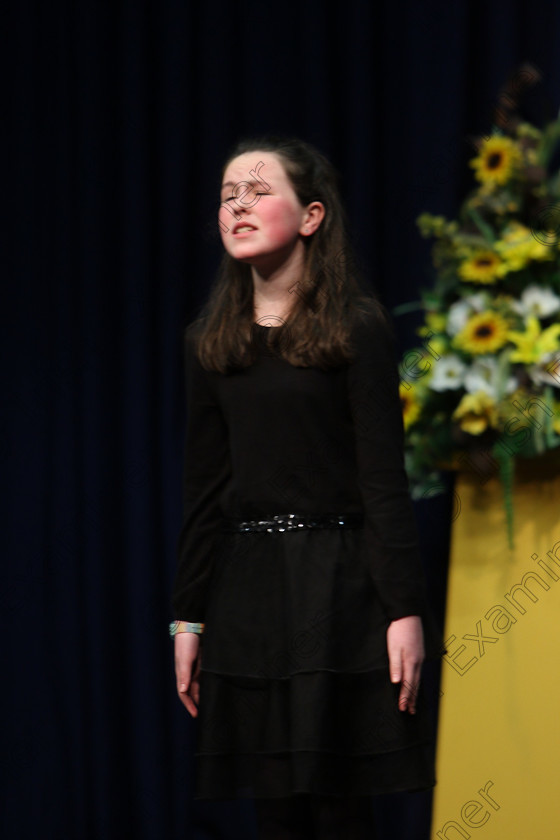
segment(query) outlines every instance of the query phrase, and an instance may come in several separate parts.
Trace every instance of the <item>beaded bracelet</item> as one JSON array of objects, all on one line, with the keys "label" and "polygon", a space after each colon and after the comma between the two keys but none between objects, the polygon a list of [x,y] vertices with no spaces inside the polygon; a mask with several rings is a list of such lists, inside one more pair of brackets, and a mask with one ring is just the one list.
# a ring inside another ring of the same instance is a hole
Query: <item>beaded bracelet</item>
[{"label": "beaded bracelet", "polygon": [[202,634],[204,629],[204,623],[175,620],[169,624],[169,632],[171,637],[174,637],[177,633],[190,632],[198,634]]}]

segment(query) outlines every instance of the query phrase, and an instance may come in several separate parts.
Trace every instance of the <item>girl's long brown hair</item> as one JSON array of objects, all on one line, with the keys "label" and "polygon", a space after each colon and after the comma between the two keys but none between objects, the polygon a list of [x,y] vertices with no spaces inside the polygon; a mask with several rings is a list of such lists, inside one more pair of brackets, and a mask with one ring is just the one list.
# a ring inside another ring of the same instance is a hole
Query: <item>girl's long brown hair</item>
[{"label": "girl's long brown hair", "polygon": [[[241,140],[231,152],[222,169],[222,175],[233,158],[248,152],[272,152],[279,158],[302,206],[318,200],[325,206],[325,215],[321,224],[312,236],[303,238],[306,249],[302,276],[294,279],[292,290],[294,301],[287,319],[274,330],[267,331],[273,351],[294,366],[327,368],[342,366],[353,358],[350,335],[355,319],[375,313],[388,323],[387,311],[370,290],[363,292],[364,281],[348,237],[347,222],[338,188],[338,176],[329,161],[313,146],[296,138],[280,138],[267,136]],[[197,334],[197,355],[204,368],[224,374],[254,363],[257,345],[262,341],[262,335],[254,323],[253,304],[253,285],[250,266],[237,261],[225,252],[207,301],[193,326]]]}]

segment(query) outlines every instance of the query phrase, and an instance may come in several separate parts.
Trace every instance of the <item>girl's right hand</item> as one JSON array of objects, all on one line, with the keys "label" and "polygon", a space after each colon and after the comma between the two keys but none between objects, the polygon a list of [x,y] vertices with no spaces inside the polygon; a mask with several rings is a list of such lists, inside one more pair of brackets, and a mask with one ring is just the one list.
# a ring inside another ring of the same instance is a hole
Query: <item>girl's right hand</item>
[{"label": "girl's right hand", "polygon": [[198,634],[189,632],[183,632],[175,634],[175,663],[176,685],[179,698],[192,717],[197,717],[200,692],[199,679],[201,655],[200,646],[200,639]]}]

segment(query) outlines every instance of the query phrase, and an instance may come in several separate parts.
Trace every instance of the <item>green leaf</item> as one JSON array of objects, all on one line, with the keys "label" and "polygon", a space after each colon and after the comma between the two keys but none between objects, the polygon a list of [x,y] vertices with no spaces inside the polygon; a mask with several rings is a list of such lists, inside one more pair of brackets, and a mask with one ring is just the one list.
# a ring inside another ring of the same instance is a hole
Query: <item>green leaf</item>
[{"label": "green leaf", "polygon": [[546,407],[550,409],[551,413],[546,412],[545,417],[545,440],[547,448],[553,448],[558,444],[557,437],[553,429],[553,423],[555,418],[554,413],[554,399],[552,385],[545,385],[543,394],[546,406]]},{"label": "green leaf", "polygon": [[471,207],[468,208],[468,213],[481,232],[487,242],[492,246],[496,240],[492,227],[484,221],[478,211]]},{"label": "green leaf", "polygon": [[514,521],[513,498],[513,484],[515,464],[514,457],[503,447],[497,441],[492,448],[492,453],[499,465],[499,473],[503,488],[504,507],[506,515],[506,520],[509,548],[514,551]]},{"label": "green leaf", "polygon": [[537,153],[538,162],[542,167],[547,168],[557,145],[560,140],[560,120],[551,123],[544,128],[543,133],[542,141]]},{"label": "green leaf", "polygon": [[392,308],[391,312],[396,316],[409,313],[408,312],[423,310],[424,306],[422,301],[412,301],[404,303]]},{"label": "green leaf", "polygon": [[497,367],[498,375],[497,398],[500,401],[505,395],[507,382],[511,374],[511,363],[509,358],[511,351],[510,347],[505,347],[498,355],[498,363]]}]

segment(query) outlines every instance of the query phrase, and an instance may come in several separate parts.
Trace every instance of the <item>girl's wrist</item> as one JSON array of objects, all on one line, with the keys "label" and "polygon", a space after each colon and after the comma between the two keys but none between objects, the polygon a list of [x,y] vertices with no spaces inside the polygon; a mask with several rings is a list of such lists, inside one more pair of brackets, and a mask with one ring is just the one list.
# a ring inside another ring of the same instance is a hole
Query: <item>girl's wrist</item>
[{"label": "girl's wrist", "polygon": [[169,624],[169,632],[171,637],[173,637],[179,633],[189,632],[201,635],[204,630],[204,623],[198,622],[191,622],[179,620],[175,620]]}]

